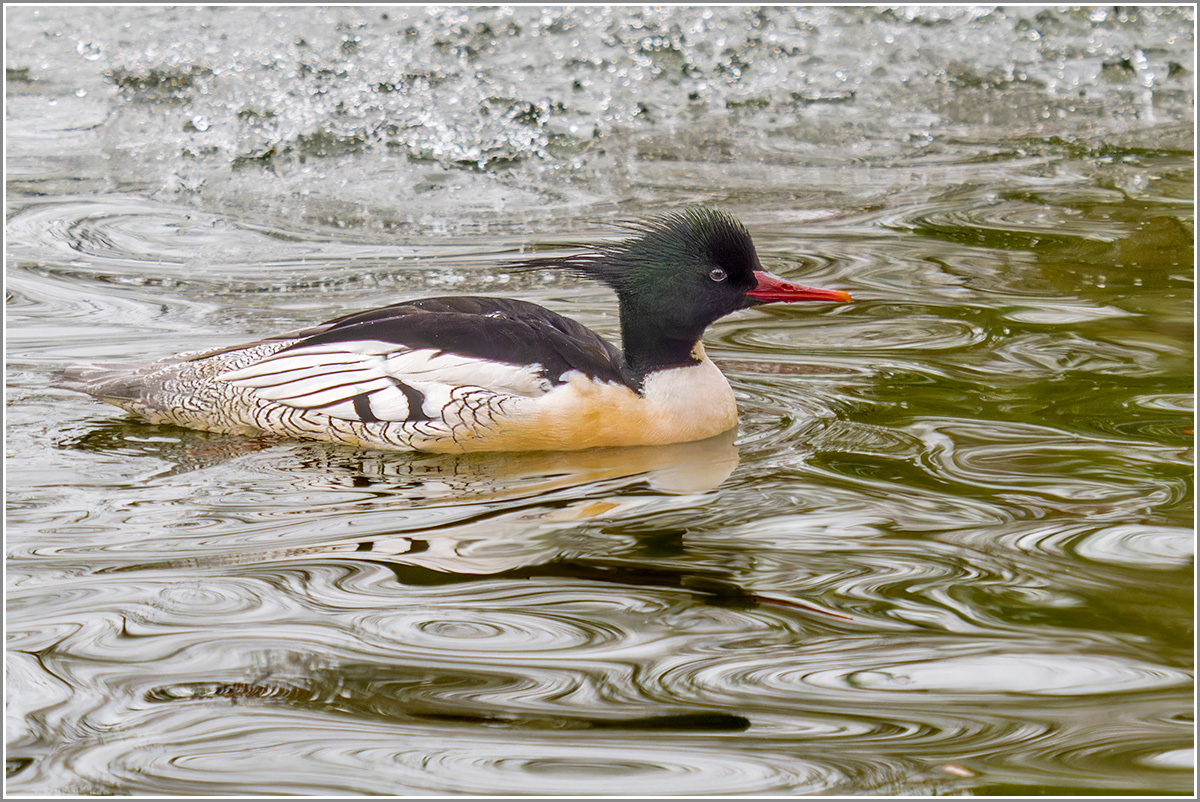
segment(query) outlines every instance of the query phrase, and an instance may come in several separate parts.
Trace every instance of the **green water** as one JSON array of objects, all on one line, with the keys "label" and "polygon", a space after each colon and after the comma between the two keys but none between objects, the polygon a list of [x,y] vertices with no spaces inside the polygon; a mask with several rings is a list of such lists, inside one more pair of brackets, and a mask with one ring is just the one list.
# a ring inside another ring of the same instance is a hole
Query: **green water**
[{"label": "green water", "polygon": [[[1010,795],[1183,794],[1193,789],[1193,15],[1191,9],[462,9],[88,8],[7,8],[6,475],[8,792],[30,794]],[[739,215],[773,273],[853,294],[853,305],[764,307],[718,321],[704,341],[738,395],[739,429],[724,439],[657,449],[454,457],[375,452],[148,426],[94,400],[48,387],[54,371],[72,362],[139,359],[252,339],[372,306],[438,293],[494,294],[537,301],[615,338],[615,304],[608,290],[564,276],[508,275],[504,267],[523,253],[613,234],[607,223],[703,201]]]}]

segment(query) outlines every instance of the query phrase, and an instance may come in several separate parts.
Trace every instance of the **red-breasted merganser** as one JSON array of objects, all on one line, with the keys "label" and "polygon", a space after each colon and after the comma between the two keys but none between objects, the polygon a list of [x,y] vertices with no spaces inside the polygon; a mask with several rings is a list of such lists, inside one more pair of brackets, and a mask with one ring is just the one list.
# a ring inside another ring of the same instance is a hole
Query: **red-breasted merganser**
[{"label": "red-breasted merganser", "polygon": [[763,272],[747,229],[731,215],[706,208],[692,208],[628,226],[633,237],[571,256],[525,261],[519,269],[558,268],[603,281],[617,293],[623,346],[621,351],[581,324],[528,301],[486,297],[439,297],[408,301],[335,319],[325,324],[243,345],[180,355],[149,363],[82,366],[59,373],[55,386],[84,392],[156,423],[245,435],[271,434],[374,448],[440,452],[574,450],[596,447],[654,445],[701,440],[730,430],[736,423],[736,404],[729,383],[705,353],[700,339],[707,325],[737,310],[764,303],[804,301],[850,302],[848,293],[798,286]]}]

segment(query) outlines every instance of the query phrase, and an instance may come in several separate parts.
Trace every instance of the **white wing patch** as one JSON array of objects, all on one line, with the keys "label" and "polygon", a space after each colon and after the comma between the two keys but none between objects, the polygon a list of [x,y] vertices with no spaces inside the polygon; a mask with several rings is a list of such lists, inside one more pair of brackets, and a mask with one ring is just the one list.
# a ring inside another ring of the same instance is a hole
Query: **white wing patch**
[{"label": "white wing patch", "polygon": [[242,368],[221,374],[218,379],[253,391],[258,397],[301,409],[312,409],[337,418],[367,422],[439,419],[455,387],[479,387],[495,393],[535,397],[550,391],[551,385],[540,373],[540,364],[512,365],[428,349],[408,349],[395,343],[373,340],[364,340],[323,344],[287,349]]}]

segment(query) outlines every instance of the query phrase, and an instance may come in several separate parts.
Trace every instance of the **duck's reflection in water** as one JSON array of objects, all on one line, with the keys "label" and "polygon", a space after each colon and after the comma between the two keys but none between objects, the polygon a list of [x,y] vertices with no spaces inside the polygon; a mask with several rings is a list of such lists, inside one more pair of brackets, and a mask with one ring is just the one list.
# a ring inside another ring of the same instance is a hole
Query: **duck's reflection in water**
[{"label": "duck's reflection in water", "polygon": [[[620,560],[615,552],[638,551],[637,535],[620,539],[600,530],[606,523],[648,512],[693,510],[734,471],[739,461],[735,429],[708,440],[666,446],[597,449],[584,451],[456,455],[356,451],[348,448],[300,444],[251,451],[247,440],[237,465],[252,472],[237,484],[291,488],[288,507],[256,513],[265,531],[280,532],[281,517],[303,544],[291,548],[211,551],[206,555],[109,567],[118,571],[187,567],[211,569],[280,566],[331,560],[387,564],[405,584],[436,584],[518,571],[559,576],[609,577]],[[633,578],[634,583],[662,581],[661,570]],[[223,461],[231,458],[228,450],[210,448]],[[663,533],[652,526],[659,550]]]},{"label": "duck's reflection in water", "polygon": [[736,428],[706,440],[676,444],[572,451],[507,452],[449,455],[399,451],[364,450],[320,443],[289,442],[269,437],[256,438],[208,433],[126,421],[104,422],[84,434],[63,440],[58,446],[98,453],[157,458],[168,464],[151,477],[163,479],[240,460],[243,468],[260,476],[267,472],[282,486],[302,484],[313,489],[357,488],[391,496],[402,496],[415,503],[464,501],[472,503],[547,492],[613,478],[641,476],[657,491],[688,494],[717,488],[739,464]]},{"label": "duck's reflection in water", "polygon": [[399,454],[388,452],[358,452],[341,448],[313,452],[304,468],[323,471],[330,483],[343,480],[352,486],[379,491],[418,491],[419,497],[430,500],[440,497],[474,502],[543,493],[620,477],[641,477],[655,490],[670,493],[691,493],[714,489],[727,479],[739,463],[735,428],[715,437],[689,443],[559,452],[484,453],[459,455]]}]

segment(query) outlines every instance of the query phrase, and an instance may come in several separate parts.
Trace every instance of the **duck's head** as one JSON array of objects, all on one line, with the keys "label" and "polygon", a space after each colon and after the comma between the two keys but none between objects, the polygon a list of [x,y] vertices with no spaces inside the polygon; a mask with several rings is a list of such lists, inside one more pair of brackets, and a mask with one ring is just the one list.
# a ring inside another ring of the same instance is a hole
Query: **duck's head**
[{"label": "duck's head", "polygon": [[852,300],[846,292],[805,287],[773,276],[762,269],[749,233],[738,220],[725,212],[696,206],[625,226],[634,236],[617,242],[592,247],[591,251],[559,259],[539,260],[542,266],[556,266],[599,279],[614,289],[620,302],[622,331],[627,359],[648,369],[679,363],[681,353],[687,355],[709,324],[735,311],[764,303],[810,301],[844,303]]},{"label": "duck's head", "polygon": [[665,307],[707,318],[706,324],[741,308],[772,302],[818,301],[842,303],[852,300],[846,292],[811,288],[785,281],[764,271],[748,231],[737,219],[727,213],[704,207],[694,207],[627,226],[638,236],[598,248],[598,258],[589,261],[582,269],[612,286],[620,296],[648,303],[652,297],[660,299]]}]

